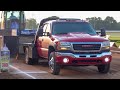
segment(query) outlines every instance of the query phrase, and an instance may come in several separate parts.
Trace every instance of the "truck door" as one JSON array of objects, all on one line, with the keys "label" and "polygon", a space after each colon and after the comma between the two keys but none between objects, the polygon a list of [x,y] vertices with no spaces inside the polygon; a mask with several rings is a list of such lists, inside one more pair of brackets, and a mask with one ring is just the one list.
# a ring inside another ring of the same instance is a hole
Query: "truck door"
[{"label": "truck door", "polygon": [[[43,31],[44,33],[47,26],[45,23],[42,27],[43,27],[43,30],[41,34],[43,34],[40,36],[38,36],[37,43],[37,49],[39,56],[43,57],[44,55],[44,42],[43,38],[45,38],[43,35],[44,35]],[[38,32],[41,32],[40,29],[41,31],[40,26]]]},{"label": "truck door", "polygon": [[39,56],[46,58],[48,57],[48,48],[51,41],[50,37],[48,35],[47,37],[47,32],[51,33],[50,27],[51,29],[50,24],[46,24],[48,23],[44,24],[43,29],[43,33],[44,31],[43,35],[38,37],[37,42],[37,49]]},{"label": "truck door", "polygon": [[43,53],[43,57],[48,58],[48,48],[51,42],[50,36],[47,35],[47,33],[51,33],[51,28],[50,24],[47,24],[46,28],[44,32],[46,32],[44,34],[46,35],[42,37],[44,38],[41,39],[43,39],[42,43],[43,47],[43,50],[42,50],[44,54]]}]

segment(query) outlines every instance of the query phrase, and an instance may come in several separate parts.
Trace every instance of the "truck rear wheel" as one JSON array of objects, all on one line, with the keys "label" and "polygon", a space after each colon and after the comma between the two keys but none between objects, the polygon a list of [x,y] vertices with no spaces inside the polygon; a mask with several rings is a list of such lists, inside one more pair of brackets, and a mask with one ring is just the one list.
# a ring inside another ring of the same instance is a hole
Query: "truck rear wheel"
[{"label": "truck rear wheel", "polygon": [[25,49],[25,63],[29,65],[33,65],[34,64],[33,59],[29,58],[28,51],[29,53],[29,50],[27,46]]},{"label": "truck rear wheel", "polygon": [[51,70],[51,73],[54,75],[59,75],[60,71],[60,67],[56,62],[54,52],[52,52],[51,54],[50,52],[49,61],[49,66]]},{"label": "truck rear wheel", "polygon": [[111,63],[107,64],[96,66],[98,67],[98,71],[101,73],[108,73],[110,68],[110,64]]}]

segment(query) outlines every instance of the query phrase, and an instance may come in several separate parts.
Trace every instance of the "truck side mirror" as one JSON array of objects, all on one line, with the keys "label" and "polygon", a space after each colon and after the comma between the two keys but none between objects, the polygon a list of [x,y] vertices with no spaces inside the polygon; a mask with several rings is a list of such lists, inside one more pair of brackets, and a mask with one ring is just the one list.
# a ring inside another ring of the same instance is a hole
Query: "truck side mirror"
[{"label": "truck side mirror", "polygon": [[101,36],[106,36],[106,31],[103,27],[101,30]]}]

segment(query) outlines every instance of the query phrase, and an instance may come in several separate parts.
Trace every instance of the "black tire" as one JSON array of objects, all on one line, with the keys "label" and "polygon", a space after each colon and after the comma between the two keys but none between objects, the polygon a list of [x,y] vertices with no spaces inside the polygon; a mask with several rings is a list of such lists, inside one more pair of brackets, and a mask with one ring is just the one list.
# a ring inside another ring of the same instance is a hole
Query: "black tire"
[{"label": "black tire", "polygon": [[49,66],[51,70],[51,73],[54,75],[59,75],[60,71],[60,67],[61,66],[57,65],[55,58],[55,55],[53,51],[51,54],[50,52],[49,61]]},{"label": "black tire", "polygon": [[26,49],[25,47],[25,63],[29,65],[33,65],[34,63],[33,59],[29,58],[28,54],[29,50],[28,46]]},{"label": "black tire", "polygon": [[101,73],[108,73],[110,69],[110,64],[111,63],[107,64],[96,66],[98,67],[98,71]]},{"label": "black tire", "polygon": [[48,54],[48,63],[49,61],[51,51],[49,49]]}]

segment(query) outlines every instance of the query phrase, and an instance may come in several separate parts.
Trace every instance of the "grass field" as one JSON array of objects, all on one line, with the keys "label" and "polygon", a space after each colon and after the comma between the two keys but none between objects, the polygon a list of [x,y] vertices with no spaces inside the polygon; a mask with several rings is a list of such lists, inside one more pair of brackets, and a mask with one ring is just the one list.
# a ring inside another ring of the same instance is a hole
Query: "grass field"
[{"label": "grass field", "polygon": [[111,38],[109,38],[111,42],[116,42],[116,45],[119,46],[120,46],[120,32],[110,32],[106,34],[111,36],[109,37]]},{"label": "grass field", "polygon": [[107,32],[108,35],[120,37],[120,32]]}]

